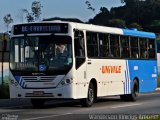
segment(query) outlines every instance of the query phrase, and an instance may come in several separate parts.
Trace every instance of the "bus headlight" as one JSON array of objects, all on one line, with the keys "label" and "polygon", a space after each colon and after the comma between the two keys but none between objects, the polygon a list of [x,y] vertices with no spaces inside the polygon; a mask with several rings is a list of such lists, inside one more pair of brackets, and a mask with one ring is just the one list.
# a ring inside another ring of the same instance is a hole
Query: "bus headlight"
[{"label": "bus headlight", "polygon": [[18,86],[18,82],[16,80],[14,84],[16,85],[14,86]]},{"label": "bus headlight", "polygon": [[66,79],[62,80],[58,86],[59,87],[61,87],[65,85],[72,84],[73,80],[72,78],[70,79]]},{"label": "bus headlight", "polygon": [[12,79],[11,78],[10,83],[13,85],[18,86],[18,82]]},{"label": "bus headlight", "polygon": [[11,84],[13,85],[14,84],[14,80],[10,80]]},{"label": "bus headlight", "polygon": [[66,83],[69,84],[73,83],[72,82],[72,80],[70,79],[66,79]]}]

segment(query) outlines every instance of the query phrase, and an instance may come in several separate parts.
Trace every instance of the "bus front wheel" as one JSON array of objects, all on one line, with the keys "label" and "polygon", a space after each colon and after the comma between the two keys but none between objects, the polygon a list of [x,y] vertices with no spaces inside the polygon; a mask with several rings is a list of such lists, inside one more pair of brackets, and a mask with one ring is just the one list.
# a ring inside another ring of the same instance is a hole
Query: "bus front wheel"
[{"label": "bus front wheel", "polygon": [[93,105],[95,98],[95,93],[93,83],[90,83],[88,90],[88,93],[87,98],[82,99],[81,101],[81,105],[84,107],[91,107]]}]

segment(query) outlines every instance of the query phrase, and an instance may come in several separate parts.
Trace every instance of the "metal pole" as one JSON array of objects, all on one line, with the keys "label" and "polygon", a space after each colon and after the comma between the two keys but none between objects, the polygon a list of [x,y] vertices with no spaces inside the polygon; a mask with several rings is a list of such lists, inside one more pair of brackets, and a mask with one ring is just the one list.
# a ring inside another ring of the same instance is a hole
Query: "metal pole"
[{"label": "metal pole", "polygon": [[4,44],[5,36],[5,32],[3,35],[2,48],[2,86],[4,84],[3,73],[3,68],[4,56]]}]

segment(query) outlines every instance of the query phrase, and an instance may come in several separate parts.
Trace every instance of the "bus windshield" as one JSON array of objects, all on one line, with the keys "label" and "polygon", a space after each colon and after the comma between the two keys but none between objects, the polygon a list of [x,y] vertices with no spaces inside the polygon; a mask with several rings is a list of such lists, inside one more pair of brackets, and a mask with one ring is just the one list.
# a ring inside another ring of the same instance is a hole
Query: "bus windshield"
[{"label": "bus windshield", "polygon": [[27,36],[23,37],[15,37],[11,39],[11,45],[10,62],[10,66],[11,70],[20,71],[26,71],[33,72],[31,71],[38,72],[43,72],[52,71],[68,70],[71,68],[72,64],[72,50],[71,37],[67,36]]}]

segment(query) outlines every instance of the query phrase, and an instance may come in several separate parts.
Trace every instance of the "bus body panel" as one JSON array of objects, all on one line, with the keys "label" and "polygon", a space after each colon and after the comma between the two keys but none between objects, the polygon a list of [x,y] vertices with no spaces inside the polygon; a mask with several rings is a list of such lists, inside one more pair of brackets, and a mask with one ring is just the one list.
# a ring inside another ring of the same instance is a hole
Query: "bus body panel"
[{"label": "bus body panel", "polygon": [[88,85],[89,81],[87,80],[86,73],[86,62],[84,62],[78,69],[72,68],[76,70],[74,70],[74,75],[73,80],[76,86],[76,97],[79,98],[86,98],[87,97],[88,89],[89,83]]},{"label": "bus body panel", "polygon": [[136,77],[137,78],[139,82],[139,90],[140,94],[142,92],[150,92],[154,91],[157,87],[157,76],[158,78],[157,74],[158,70],[157,69],[157,61],[155,60],[128,60],[129,68],[129,69],[131,84],[132,87],[133,81]]},{"label": "bus body panel", "polygon": [[128,95],[130,91],[126,89],[125,88],[126,85],[129,84],[129,79],[125,76],[127,69],[126,64],[126,60],[106,59],[90,59],[91,64],[88,64],[87,67],[87,80],[90,80],[95,79],[97,81],[98,91],[97,89],[97,94],[98,96],[115,95],[123,94],[128,93]]}]

